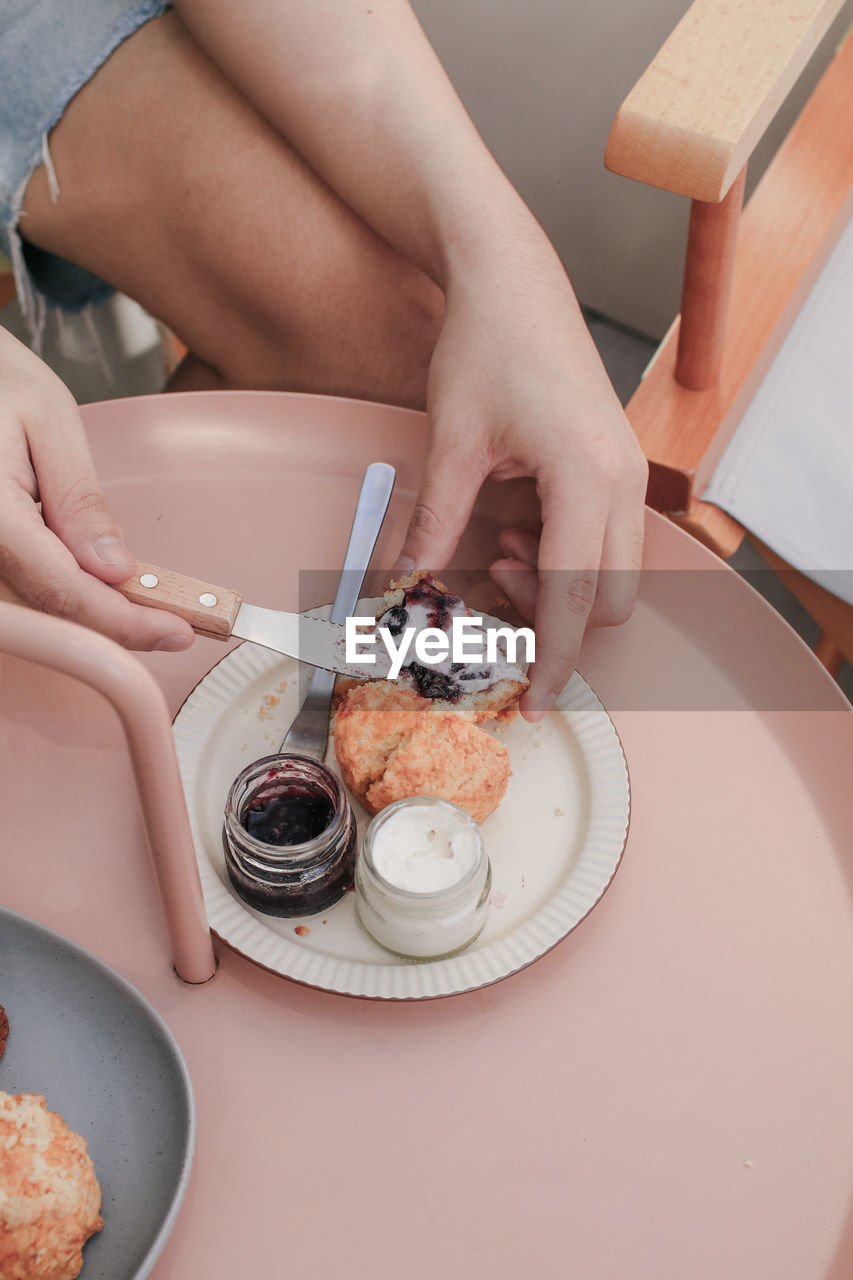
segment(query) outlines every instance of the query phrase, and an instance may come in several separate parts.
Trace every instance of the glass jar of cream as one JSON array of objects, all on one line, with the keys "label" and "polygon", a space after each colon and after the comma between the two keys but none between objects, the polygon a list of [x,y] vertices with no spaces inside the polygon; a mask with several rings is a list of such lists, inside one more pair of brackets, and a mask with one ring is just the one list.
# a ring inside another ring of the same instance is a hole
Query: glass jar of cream
[{"label": "glass jar of cream", "polygon": [[466,948],[479,934],[485,923],[491,886],[491,869],[478,825],[466,811],[447,800],[418,796],[398,800],[376,815],[368,827],[356,865],[355,884],[358,916],[368,933],[386,949],[398,955],[422,960],[443,958]]},{"label": "glass jar of cream", "polygon": [[234,889],[247,904],[266,914],[287,917],[314,914],[327,909],[343,895],[352,884],[356,851],[356,823],[342,783],[332,771],[309,757],[286,752],[256,760],[239,774],[230,788],[226,802],[223,835],[226,869]]}]

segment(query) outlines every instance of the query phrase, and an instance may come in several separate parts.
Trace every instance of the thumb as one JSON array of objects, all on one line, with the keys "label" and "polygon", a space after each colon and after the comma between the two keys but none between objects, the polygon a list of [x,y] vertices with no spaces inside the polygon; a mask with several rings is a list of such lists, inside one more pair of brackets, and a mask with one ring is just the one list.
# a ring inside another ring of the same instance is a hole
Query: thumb
[{"label": "thumb", "polygon": [[451,450],[439,450],[433,442],[427,456],[421,485],[398,562],[397,568],[421,568],[439,571],[445,567],[452,557],[467,523],[484,477],[466,458]]}]

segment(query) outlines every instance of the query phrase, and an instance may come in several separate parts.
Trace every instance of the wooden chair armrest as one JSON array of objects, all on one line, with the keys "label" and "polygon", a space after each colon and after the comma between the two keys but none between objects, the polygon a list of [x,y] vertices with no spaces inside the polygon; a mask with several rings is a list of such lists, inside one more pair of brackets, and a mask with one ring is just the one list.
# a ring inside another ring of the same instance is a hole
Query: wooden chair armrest
[{"label": "wooden chair armrest", "polygon": [[649,503],[664,512],[688,512],[701,494],[736,426],[775,356],[791,324],[853,212],[853,34],[838,53],[757,186],[743,213],[732,280],[730,325],[719,380],[704,390],[689,390],[675,378],[680,321],[674,323],[626,410],[651,466]]},{"label": "wooden chair armrest", "polygon": [[724,197],[843,4],[842,0],[695,0],[619,109],[606,147],[605,166],[614,172],[700,201],[720,202]]}]

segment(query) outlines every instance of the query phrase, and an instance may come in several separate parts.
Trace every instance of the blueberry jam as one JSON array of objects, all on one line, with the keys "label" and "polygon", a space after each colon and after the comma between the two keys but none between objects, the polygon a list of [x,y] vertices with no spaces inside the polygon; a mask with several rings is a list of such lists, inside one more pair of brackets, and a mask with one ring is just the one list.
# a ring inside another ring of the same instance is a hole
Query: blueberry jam
[{"label": "blueberry jam", "polygon": [[401,635],[408,622],[408,614],[405,608],[397,606],[387,610],[380,620],[379,625],[386,627],[391,635],[395,637]]},{"label": "blueberry jam", "polygon": [[[400,637],[407,626],[430,627],[449,632],[454,615],[465,609],[459,596],[438,588],[431,576],[425,576],[404,591],[404,604],[390,607],[379,619],[377,626],[386,628],[392,637]],[[403,664],[419,697],[455,703],[459,701],[464,691],[459,682],[478,678],[482,672],[478,666],[469,670],[463,663],[451,663],[449,672],[411,660]]]},{"label": "blueberry jam", "polygon": [[281,917],[305,916],[328,910],[352,885],[356,852],[356,824],[347,797],[337,776],[317,761],[295,754],[285,753],[258,761],[244,769],[232,785],[226,803],[223,842],[227,872],[232,885],[242,899],[260,912]]},{"label": "blueberry jam", "polygon": [[430,576],[420,579],[413,587],[406,589],[406,602],[412,605],[419,604],[426,607],[428,611],[428,625],[445,631],[451,620],[454,607],[460,604],[459,597],[439,590]]},{"label": "blueberry jam", "polygon": [[[400,638],[407,629],[413,630],[415,637],[405,652],[399,677],[401,685],[412,688],[421,698],[457,703],[466,695],[486,690],[503,680],[524,680],[522,668],[508,662],[504,650],[486,665],[484,661],[488,652],[485,629],[480,632],[480,644],[467,647],[464,652],[471,659],[467,662],[450,661],[453,651],[450,647],[434,664],[416,658],[416,654],[423,659],[423,653],[417,650],[417,637],[429,627],[443,632],[451,639],[456,619],[465,618],[468,612],[461,598],[439,587],[430,575],[424,575],[411,586],[396,589],[402,602],[389,607],[378,620],[376,627],[387,630],[399,649]],[[466,642],[476,640],[476,636],[467,636]]]},{"label": "blueberry jam", "polygon": [[300,845],[314,839],[327,829],[334,815],[334,807],[327,793],[300,786],[288,786],[285,782],[258,792],[241,816],[241,823],[251,836],[267,844],[282,846]]},{"label": "blueberry jam", "polygon": [[426,667],[416,662],[412,662],[408,667],[419,695],[425,698],[445,700],[449,702],[455,702],[460,699],[462,691],[459,686],[449,675],[441,673],[434,668]]}]

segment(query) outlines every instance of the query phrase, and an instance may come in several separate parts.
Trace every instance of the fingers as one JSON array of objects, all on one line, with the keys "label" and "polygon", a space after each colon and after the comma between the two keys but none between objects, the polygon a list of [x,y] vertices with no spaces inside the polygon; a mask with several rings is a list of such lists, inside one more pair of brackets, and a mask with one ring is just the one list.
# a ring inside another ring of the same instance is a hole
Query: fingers
[{"label": "fingers", "polygon": [[529,529],[517,528],[507,528],[499,534],[499,545],[506,556],[528,566],[535,568],[538,564],[540,533],[535,533]]},{"label": "fingers", "polygon": [[589,626],[608,626],[621,625],[631,616],[638,592],[642,562],[645,519],[643,501],[635,496],[616,502],[612,506],[605,533],[596,596],[589,620]]},{"label": "fingers", "polygon": [[489,573],[492,579],[525,621],[530,623],[534,623],[539,587],[538,571],[518,560],[507,558],[495,562],[490,566]]},{"label": "fingers", "polygon": [[485,475],[485,469],[477,464],[466,449],[433,437],[427,457],[421,486],[398,563],[399,568],[423,568],[438,571],[445,567],[453,555],[467,523]]},{"label": "fingers", "polygon": [[[588,621],[589,626],[620,625],[630,617],[636,598],[642,561],[644,529],[644,505],[635,494],[635,500],[613,503],[604,536],[601,567],[598,574],[595,600]],[[532,620],[535,610],[535,594],[538,590],[538,576],[533,572],[538,564],[539,536],[528,530],[511,528],[500,532],[499,543],[507,558],[491,565],[490,572],[523,617]]]},{"label": "fingers", "polygon": [[28,424],[28,435],[32,464],[37,477],[44,522],[69,549],[82,568],[106,582],[115,583],[124,581],[135,572],[136,561],[125,544],[123,534],[107,505],[99,484],[76,406],[69,398],[66,406],[61,401],[41,406],[37,421]]},{"label": "fingers", "polygon": [[[526,621],[536,621],[537,661],[531,672],[531,687],[521,705],[527,719],[540,719],[571,675],[586,626],[620,625],[630,617],[638,590],[643,551],[645,464],[627,470],[611,496],[602,538],[598,571],[596,517],[587,505],[585,512],[586,530],[579,535],[563,516],[557,526],[549,513],[570,511],[573,505],[559,478],[543,507],[545,526],[542,538],[525,529],[506,529],[498,540],[506,556],[489,567],[491,576]],[[594,568],[573,570],[555,567],[573,562],[580,566],[585,562]],[[585,553],[576,549],[585,544],[590,549]]]},{"label": "fingers", "polygon": [[525,718],[534,723],[544,718],[573,673],[595,595],[597,576],[595,569],[581,570],[553,570],[540,573],[540,589],[535,618],[535,633],[537,638],[536,661],[530,671],[530,684],[521,701],[520,708]]},{"label": "fingers", "polygon": [[161,649],[175,651],[189,647],[193,641],[193,632],[183,621],[161,611],[130,604],[119,592],[82,570],[72,554],[45,525],[30,497],[11,485],[6,487],[0,505],[0,573],[24,601],[34,607],[79,623],[105,634],[128,648],[147,650]]},{"label": "fingers", "polygon": [[[565,467],[554,467],[547,477],[539,480],[543,528],[538,544],[538,594],[535,605],[534,624],[537,641],[536,661],[530,671],[530,683],[519,706],[526,719],[536,722],[542,719],[570,678],[575,666],[586,626],[595,600],[608,510],[608,494],[604,488],[585,488],[583,503],[577,500],[574,475]],[[509,542],[521,556],[530,557],[534,551],[529,536],[515,530]]]},{"label": "fingers", "polygon": [[[187,623],[164,612],[132,605],[106,583],[124,582],[137,567],[98,484],[77,406],[65,388],[28,352],[11,351],[12,375],[17,378],[14,412],[0,418],[0,574],[29,605],[88,626],[131,648],[180,650],[190,646],[195,638]],[[35,501],[43,503],[40,514]]]},{"label": "fingers", "polygon": [[168,614],[131,604],[106,584],[124,581],[135,571],[135,562],[106,503],[97,480],[76,402],[54,373],[11,334],[0,328],[0,382],[4,391],[0,407],[0,576],[30,605],[89,626],[134,649],[187,649],[195,637],[186,623]]},{"label": "fingers", "polygon": [[489,569],[490,575],[524,620],[530,623],[534,622],[539,589],[538,563],[539,537],[528,530],[516,529],[505,529],[499,536],[499,545],[507,557],[494,562]]}]

